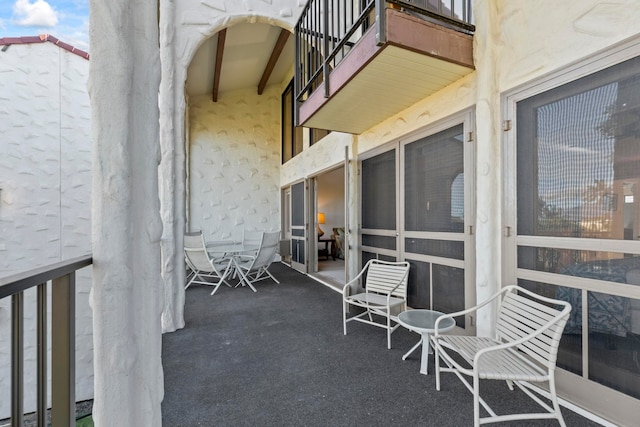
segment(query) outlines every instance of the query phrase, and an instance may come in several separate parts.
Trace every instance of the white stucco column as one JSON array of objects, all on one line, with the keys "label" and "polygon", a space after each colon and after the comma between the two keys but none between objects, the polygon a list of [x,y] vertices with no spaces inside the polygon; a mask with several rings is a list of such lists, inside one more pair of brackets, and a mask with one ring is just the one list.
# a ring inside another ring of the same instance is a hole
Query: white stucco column
[{"label": "white stucco column", "polygon": [[[473,11],[477,24],[474,39],[474,60],[477,72],[476,128],[477,134],[477,165],[476,258],[476,300],[481,303],[501,288],[501,221],[502,208],[501,167],[500,102],[497,69],[499,50],[499,1],[491,0],[476,0],[473,5]],[[488,307],[478,312],[477,329],[478,334],[486,336],[491,332],[491,326],[496,315],[495,307]]]},{"label": "white stucco column", "polygon": [[176,84],[176,69],[175,46],[176,42],[175,11],[175,0],[160,0],[160,54],[162,69],[159,97],[161,161],[159,169],[159,185],[161,205],[161,215],[164,227],[161,241],[162,255],[162,272],[165,302],[162,315],[162,332],[171,332],[184,327],[184,305],[185,293],[184,288],[185,266],[182,250],[185,219],[184,214],[185,186],[184,167],[184,110],[180,113],[176,106],[180,102],[184,104],[183,82]]},{"label": "white stucco column", "polygon": [[159,129],[158,96],[160,72],[156,2],[131,2],[127,0],[90,0],[90,42],[91,54],[89,88],[92,109],[93,157],[93,184],[92,191],[94,278],[91,300],[93,309],[95,384],[93,416],[96,426],[161,426],[161,402],[163,395],[163,376],[161,362],[161,315],[163,300],[163,288],[160,273],[160,240],[162,229],[158,196]]}]

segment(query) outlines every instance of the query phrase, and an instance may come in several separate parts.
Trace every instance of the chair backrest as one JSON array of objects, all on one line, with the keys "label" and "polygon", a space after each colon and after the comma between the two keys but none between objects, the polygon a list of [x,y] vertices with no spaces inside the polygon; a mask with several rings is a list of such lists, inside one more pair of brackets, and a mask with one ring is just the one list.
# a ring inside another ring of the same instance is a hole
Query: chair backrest
[{"label": "chair backrest", "polygon": [[279,246],[280,238],[280,231],[263,233],[262,239],[260,245],[260,247],[250,268],[252,270],[270,265],[274,258]]},{"label": "chair backrest", "polygon": [[243,236],[242,243],[245,245],[256,245],[256,246],[260,245],[263,237],[264,232],[262,231],[254,231],[244,230],[243,232]]},{"label": "chair backrest", "polygon": [[206,271],[208,272],[217,271],[208,254],[202,233],[200,232],[194,232],[192,233],[185,233],[184,238],[184,251],[187,262],[192,269],[200,271]]},{"label": "chair backrest", "polygon": [[560,340],[571,310],[570,304],[564,301],[544,297],[518,286],[508,286],[509,290],[504,293],[499,309],[496,327],[498,338],[505,342],[513,342],[543,328],[548,323],[552,323],[550,327],[540,334],[518,346],[518,349],[534,359],[552,369],[556,363],[557,353]]},{"label": "chair backrest", "polygon": [[365,267],[366,271],[366,277],[365,288],[367,292],[373,292],[386,294],[390,294],[395,297],[406,299],[406,292],[409,269],[409,262],[390,262],[374,259],[369,261]]},{"label": "chair backrest", "polygon": [[184,234],[184,248],[198,248],[205,247],[204,237],[201,231],[195,232],[189,232]]}]

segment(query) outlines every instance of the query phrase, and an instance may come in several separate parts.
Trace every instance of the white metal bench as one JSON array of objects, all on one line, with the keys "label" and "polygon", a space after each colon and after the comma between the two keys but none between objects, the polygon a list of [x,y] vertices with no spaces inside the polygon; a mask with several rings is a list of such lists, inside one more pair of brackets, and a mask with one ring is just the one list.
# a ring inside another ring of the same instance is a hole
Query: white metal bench
[{"label": "white metal bench", "polygon": [[[432,338],[436,354],[436,389],[440,391],[440,372],[454,372],[474,395],[474,425],[524,419],[557,419],[561,426],[565,425],[557,400],[554,374],[559,343],[571,309],[570,303],[544,297],[517,286],[507,286],[483,303],[467,310],[442,316],[436,322],[436,332],[443,319],[468,314],[494,301],[499,301],[499,307],[494,338],[469,336],[443,335],[437,332]],[[526,394],[544,408],[546,412],[502,415],[497,415],[479,395],[479,379],[505,380],[512,391],[514,383]],[[532,382],[548,382],[551,407],[531,391],[540,393],[540,389],[531,385]],[[480,418],[480,404],[489,413],[488,417]],[[473,385],[463,376],[473,377]],[[440,358],[447,366],[440,368]],[[465,360],[465,364],[455,354]]]}]

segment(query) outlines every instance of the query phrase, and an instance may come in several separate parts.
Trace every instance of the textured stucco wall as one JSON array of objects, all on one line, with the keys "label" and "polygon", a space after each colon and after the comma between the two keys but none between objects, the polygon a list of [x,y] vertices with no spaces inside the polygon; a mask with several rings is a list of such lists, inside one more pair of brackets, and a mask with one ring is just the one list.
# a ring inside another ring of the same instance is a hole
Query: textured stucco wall
[{"label": "textured stucco wall", "polygon": [[[91,214],[90,205],[91,171],[90,110],[87,88],[89,61],[47,42],[34,44],[15,44],[0,54],[0,180],[0,277],[86,254],[91,252]],[[76,392],[78,400],[93,398],[93,366],[92,313],[88,302],[92,276],[88,268],[78,272],[76,279],[76,357],[77,375]],[[25,354],[25,411],[35,410],[36,335],[35,312],[35,291],[26,293]],[[8,417],[10,412],[10,303],[8,299],[0,303],[0,418]]]},{"label": "textured stucco wall", "polygon": [[202,231],[206,240],[241,239],[243,230],[255,230],[276,231],[280,229],[280,188],[279,184],[280,148],[280,86],[273,85],[266,88],[262,95],[257,95],[254,88],[238,90],[224,94],[214,103],[208,95],[191,98],[189,106],[189,133],[190,137],[189,166],[189,229]]},{"label": "textured stucco wall", "polygon": [[595,52],[602,50],[615,43],[640,33],[637,23],[640,21],[640,3],[636,0],[623,0],[605,1],[597,0],[565,1],[543,0],[533,2],[525,0],[500,0],[496,6],[499,17],[500,32],[493,34],[492,42],[496,47],[496,64],[500,92],[504,91],[578,60],[585,59]]}]

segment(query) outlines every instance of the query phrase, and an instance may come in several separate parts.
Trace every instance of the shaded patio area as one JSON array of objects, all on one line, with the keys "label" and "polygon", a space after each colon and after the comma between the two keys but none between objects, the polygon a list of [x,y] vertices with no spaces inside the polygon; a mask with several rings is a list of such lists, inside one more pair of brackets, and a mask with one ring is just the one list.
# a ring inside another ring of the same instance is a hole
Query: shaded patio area
[{"label": "shaded patio area", "polygon": [[[276,284],[268,279],[257,284],[257,294],[246,288],[230,289],[222,285],[214,296],[208,295],[212,288],[194,285],[186,291],[185,328],[163,336],[162,360],[164,371],[165,394],[162,406],[163,426],[270,426],[423,425],[456,426],[473,425],[472,395],[453,374],[442,374],[442,391],[436,392],[432,357],[428,376],[419,374],[420,365],[419,350],[402,362],[402,355],[416,343],[419,336],[401,328],[393,334],[391,350],[387,350],[385,330],[354,322],[349,323],[349,335],[343,336],[341,295],[282,264],[273,264],[270,270],[282,283]],[[492,381],[482,385],[484,396],[497,412],[537,411],[537,407],[519,390],[509,391],[504,382]],[[568,427],[598,425],[564,408],[563,413]],[[557,425],[546,420],[503,424],[499,425],[537,426]]]}]

